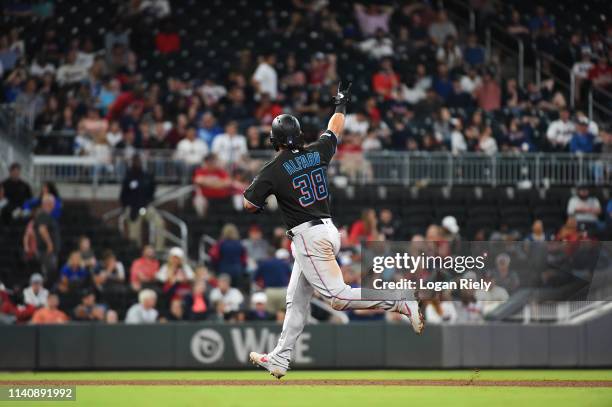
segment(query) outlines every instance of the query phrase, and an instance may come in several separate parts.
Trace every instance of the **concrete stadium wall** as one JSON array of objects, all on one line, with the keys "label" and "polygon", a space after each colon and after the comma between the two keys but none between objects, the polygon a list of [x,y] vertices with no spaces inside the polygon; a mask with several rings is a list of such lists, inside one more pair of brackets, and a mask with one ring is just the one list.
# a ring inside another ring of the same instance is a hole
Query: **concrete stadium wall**
[{"label": "concrete stadium wall", "polygon": [[[296,347],[294,368],[417,368],[506,367],[612,367],[612,315],[607,315],[580,325],[534,325],[502,324],[438,326],[429,325],[422,336],[415,336],[408,326],[372,323],[353,323],[349,325],[308,325]],[[242,324],[177,323],[141,326],[80,324],[49,326],[0,326],[0,370],[104,369],[237,369],[249,367],[248,354],[251,350],[270,351],[275,345],[280,329],[277,324]]]}]

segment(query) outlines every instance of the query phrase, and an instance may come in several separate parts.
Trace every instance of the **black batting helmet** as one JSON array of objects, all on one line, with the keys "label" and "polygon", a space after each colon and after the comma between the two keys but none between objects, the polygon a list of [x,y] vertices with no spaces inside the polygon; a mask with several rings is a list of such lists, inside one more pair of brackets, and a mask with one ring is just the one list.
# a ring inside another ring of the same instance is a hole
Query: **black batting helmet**
[{"label": "black batting helmet", "polygon": [[272,123],[272,129],[270,135],[270,141],[277,152],[281,146],[291,149],[298,149],[302,147],[304,143],[303,134],[301,130],[299,122],[297,118],[288,114],[281,114],[274,119]]}]

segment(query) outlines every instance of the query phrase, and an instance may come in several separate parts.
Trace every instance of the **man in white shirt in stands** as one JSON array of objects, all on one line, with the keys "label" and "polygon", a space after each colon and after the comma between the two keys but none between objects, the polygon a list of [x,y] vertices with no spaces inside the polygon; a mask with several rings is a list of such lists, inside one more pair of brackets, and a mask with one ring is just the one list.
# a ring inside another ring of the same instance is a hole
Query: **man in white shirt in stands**
[{"label": "man in white shirt in stands", "polygon": [[598,198],[591,196],[589,189],[585,186],[580,186],[577,191],[577,195],[571,197],[568,202],[567,209],[567,216],[575,216],[577,223],[588,223],[592,224],[597,223],[602,210]]},{"label": "man in white shirt in stands", "polygon": [[64,64],[60,66],[56,73],[56,79],[60,85],[72,84],[84,81],[88,76],[88,67],[84,65],[77,62],[77,50],[70,50],[67,56]]},{"label": "man in white shirt in stands", "polygon": [[152,289],[144,289],[139,292],[139,303],[132,305],[129,309],[126,315],[125,322],[127,324],[135,324],[156,323],[158,316],[158,312],[155,308],[157,298],[157,294]]},{"label": "man in white shirt in stands", "polygon": [[563,151],[567,149],[567,146],[575,130],[575,125],[570,119],[570,115],[568,109],[561,109],[559,115],[559,119],[550,123],[546,134],[548,140],[555,151]]},{"label": "man in white shirt in stands", "polygon": [[23,290],[23,294],[24,304],[31,305],[37,308],[43,307],[47,305],[47,299],[49,294],[48,290],[44,288],[43,283],[43,276],[39,273],[33,273],[30,278],[30,286]]},{"label": "man in white shirt in stands", "polygon": [[197,130],[195,126],[190,126],[187,130],[185,138],[180,141],[177,145],[175,155],[175,159],[180,160],[189,167],[199,165],[208,153],[208,148],[207,143],[197,137]]},{"label": "man in white shirt in stands", "polygon": [[277,96],[278,90],[277,83],[278,85],[278,77],[274,65],[276,61],[276,57],[272,54],[268,54],[262,58],[260,63],[256,69],[252,78],[252,83],[256,91],[255,99],[259,100],[262,94],[266,93],[270,95],[271,100],[275,100]]},{"label": "man in white shirt in stands", "polygon": [[244,301],[244,297],[238,289],[230,286],[231,282],[231,277],[227,274],[221,274],[218,278],[218,287],[212,290],[210,296],[210,301],[218,307],[220,302],[224,314],[236,312],[240,310]]},{"label": "man in white shirt in stands", "polygon": [[218,135],[214,140],[212,146],[212,151],[224,165],[232,164],[240,162],[244,156],[246,156],[248,151],[246,139],[243,135],[238,134],[238,124],[233,121],[226,125],[225,133]]}]

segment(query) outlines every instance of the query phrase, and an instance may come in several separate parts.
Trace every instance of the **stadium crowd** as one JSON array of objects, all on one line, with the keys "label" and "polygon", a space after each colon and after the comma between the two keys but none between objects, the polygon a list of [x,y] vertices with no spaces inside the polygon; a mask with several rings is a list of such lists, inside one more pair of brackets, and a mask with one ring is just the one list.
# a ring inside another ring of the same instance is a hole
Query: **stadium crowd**
[{"label": "stadium crowd", "polygon": [[[251,225],[246,237],[241,237],[237,227],[230,223],[224,225],[204,264],[192,264],[180,247],[156,251],[154,247],[145,243],[139,257],[125,265],[108,247],[93,247],[88,236],[81,236],[64,261],[60,262],[62,201],[53,183],[44,183],[39,196],[33,198],[29,184],[21,178],[19,165],[12,165],[10,177],[1,183],[0,203],[4,222],[27,221],[22,243],[24,256],[41,267],[29,277],[29,285],[20,291],[12,291],[0,284],[0,320],[6,323],[61,323],[71,321],[94,321],[102,323],[147,323],[184,320],[245,321],[283,321],[285,295],[293,264],[289,239],[280,225],[267,237],[256,223]],[[426,228],[423,234],[410,232],[390,209],[366,209],[359,220],[340,228],[343,246],[338,259],[346,283],[358,288],[361,280],[361,257],[360,246],[363,242],[408,240],[414,243],[435,242],[428,249],[433,255],[449,245],[460,244],[463,240],[509,242],[534,242],[557,241],[573,245],[594,241],[612,231],[612,198],[605,206],[585,187],[579,187],[566,204],[566,222],[556,231],[536,218],[529,232],[523,234],[503,224],[497,230],[481,229],[472,236],[463,235],[456,217],[448,216]],[[496,255],[494,265],[482,275],[495,286],[487,292],[445,291],[424,297],[428,321],[433,323],[478,322],[520,287],[521,279],[533,279],[520,264],[512,264],[509,253],[501,252]],[[477,277],[472,272],[461,276],[445,275],[438,270],[419,269],[412,277],[432,281]],[[367,310],[346,312],[349,320],[378,320],[401,318],[396,315]],[[547,270],[528,283],[544,287],[552,287],[563,282],[564,274]],[[316,319],[341,321],[340,311],[325,310],[313,313]],[[512,259],[529,257],[525,254],[517,257],[514,251]],[[398,273],[394,278],[406,277]]]},{"label": "stadium crowd", "polygon": [[[323,127],[329,112],[329,99],[339,78],[338,70],[347,71],[338,59],[343,54],[353,64],[360,59],[368,62],[356,101],[347,119],[346,136],[339,153],[382,149],[494,153],[500,151],[563,151],[578,152],[611,151],[612,143],[593,122],[581,127],[588,120],[582,111],[565,112],[569,105],[567,97],[548,76],[538,85],[531,81],[523,90],[514,77],[503,77],[498,55],[486,55],[482,35],[458,29],[444,9],[436,10],[425,2],[411,2],[399,7],[354,4],[353,17],[340,19],[326,1],[313,3],[294,0],[290,6],[291,18],[285,19],[270,9],[268,19],[276,21],[277,28],[261,27],[262,33],[281,32],[289,43],[308,31],[342,40],[333,52],[312,51],[307,58],[289,50],[278,52],[260,44],[252,50],[236,50],[231,69],[222,73],[209,68],[191,74],[190,79],[170,74],[149,79],[141,68],[151,50],[162,66],[185,47],[168,1],[143,3],[129,14],[134,18],[152,13],[145,4],[155,4],[157,34],[136,38],[140,31],[129,27],[119,15],[110,18],[104,35],[59,37],[52,24],[46,24],[42,38],[27,47],[17,20],[0,35],[0,71],[3,79],[1,101],[15,104],[18,111],[33,120],[40,153],[63,153],[94,156],[101,163],[110,165],[116,155],[131,155],[134,150],[173,149],[175,158],[193,167],[212,151],[224,165],[240,166],[249,151],[269,148],[266,138],[272,118],[284,111],[299,115],[310,138]],[[575,68],[583,81],[604,85],[610,76],[608,37],[595,44],[575,38]],[[507,29],[517,35],[538,35],[552,20],[539,9],[526,27],[521,16]],[[549,118],[561,117],[565,126],[549,126]]]},{"label": "stadium crowd", "polygon": [[[521,89],[515,77],[506,77],[495,49],[487,55],[481,33],[460,30],[444,9],[433,8],[429,2],[407,2],[398,7],[355,3],[347,16],[338,14],[333,2],[292,0],[286,13],[274,7],[264,10],[267,23],[261,26],[257,46],[235,49],[225,70],[213,55],[196,71],[177,73],[163,68],[178,65],[194,39],[188,37],[168,0],[118,2],[117,14],[104,16],[104,30],[92,35],[59,36],[52,7],[5,7],[9,23],[0,29],[0,102],[14,105],[18,114],[34,125],[37,153],[92,156],[103,168],[112,166],[117,156],[130,158],[162,149],[191,172],[198,187],[193,204],[198,215],[207,215],[210,199],[240,197],[250,169],[249,153],[270,149],[267,136],[272,118],[284,111],[300,116],[307,138],[313,139],[324,127],[330,113],[330,99],[340,78],[354,79],[356,99],[346,120],[346,133],[338,150],[338,157],[354,157],[372,150],[476,152],[484,153],[549,151],[612,153],[612,137],[605,123],[596,123],[579,110],[570,111],[568,97],[549,75]],[[250,227],[247,238],[241,238],[236,227],[227,223],[209,253],[210,263],[193,265],[178,246],[160,254],[162,246],[142,245],[141,257],[126,265],[105,247],[92,247],[88,236],[83,236],[65,259],[59,258],[61,199],[53,183],[46,183],[36,198],[14,165],[0,190],[3,223],[19,218],[29,221],[23,239],[24,253],[40,263],[40,273],[33,274],[23,292],[11,292],[0,284],[0,321],[11,323],[52,323],[79,321],[142,323],[179,320],[282,321],[285,292],[292,265],[288,238],[280,228],[267,238],[257,226]],[[401,222],[391,211],[367,209],[361,219],[343,229],[343,250],[338,259],[346,282],[358,286],[360,259],[355,247],[363,240],[408,238],[414,241],[450,242],[462,239],[457,220],[451,216],[427,227],[425,234],[404,235]],[[589,231],[611,227],[612,201],[604,208],[584,191],[567,203],[567,222],[551,236],[540,220],[534,222],[532,232],[524,237],[512,230],[483,231],[476,236],[482,240],[556,240],[573,242],[594,238]],[[427,317],[431,322],[480,321],[486,312],[484,301],[504,301],[517,287],[518,277],[506,256],[500,255],[487,278],[497,284],[491,298],[464,297],[451,302],[447,291],[428,299]],[[572,37],[572,62],[582,81],[576,86],[610,86],[610,32],[605,39],[595,42]],[[153,197],[144,176],[134,164],[125,174],[121,203],[130,222],[130,238],[140,240],[140,211]],[[507,28],[512,34],[540,37],[551,30],[551,20],[539,9],[528,25],[516,9]],[[277,37],[294,44],[314,35],[335,45],[303,53],[297,47],[280,50],[264,45]],[[35,42],[24,36],[24,21],[35,16],[42,24]],[[356,320],[397,318],[374,311],[351,312],[348,318]],[[137,178],[143,195],[131,194],[128,187]],[[114,306],[117,297],[130,298],[128,309]],[[146,210],[147,222],[159,222],[153,210]],[[159,72],[146,68],[154,63],[163,67]],[[339,318],[332,313],[318,318]]]}]

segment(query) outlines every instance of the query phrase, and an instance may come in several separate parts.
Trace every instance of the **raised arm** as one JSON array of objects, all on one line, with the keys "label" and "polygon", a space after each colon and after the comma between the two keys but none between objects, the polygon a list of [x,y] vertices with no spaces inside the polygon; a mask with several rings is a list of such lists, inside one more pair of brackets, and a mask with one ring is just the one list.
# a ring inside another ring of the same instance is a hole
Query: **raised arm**
[{"label": "raised arm", "polygon": [[335,112],[330,119],[328,125],[328,129],[334,133],[338,139],[339,142],[344,128],[346,109],[347,104],[350,102],[350,89],[352,84],[350,81],[346,88],[342,89],[341,81],[338,86],[338,90],[336,96],[333,98],[335,106]]}]

